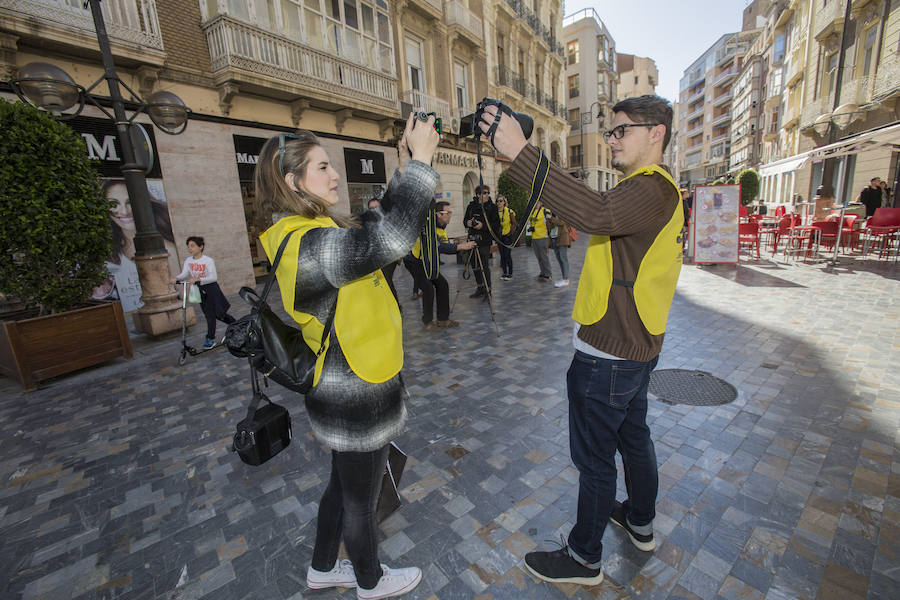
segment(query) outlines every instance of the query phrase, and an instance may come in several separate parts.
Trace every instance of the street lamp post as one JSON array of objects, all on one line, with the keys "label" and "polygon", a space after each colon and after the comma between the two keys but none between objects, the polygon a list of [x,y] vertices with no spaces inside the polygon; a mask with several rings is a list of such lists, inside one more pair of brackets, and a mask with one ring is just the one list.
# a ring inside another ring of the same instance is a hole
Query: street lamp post
[{"label": "street lamp post", "polygon": [[602,109],[599,108],[601,103],[599,101],[595,101],[590,106],[588,112],[580,112],[580,130],[581,144],[580,167],[582,181],[586,179],[586,175],[584,162],[585,158],[584,133],[585,126],[593,121],[593,109],[595,105],[598,106],[598,111],[597,118],[601,118],[603,115]]},{"label": "street lamp post", "polygon": [[[60,118],[70,118],[80,113],[86,100],[90,102],[115,123],[123,161],[121,168],[136,227],[135,245],[135,261],[142,290],[143,305],[136,313],[134,319],[137,330],[152,335],[158,335],[179,329],[181,304],[169,283],[168,255],[163,240],[156,227],[145,176],[145,167],[138,159],[132,136],[133,121],[144,110],[156,126],[164,132],[173,135],[181,133],[186,128],[189,110],[177,96],[170,92],[156,92],[145,102],[117,76],[99,0],[85,0],[84,7],[90,6],[105,73],[87,89],[75,84],[67,74],[56,66],[40,63],[30,63],[20,69],[19,77],[10,82],[21,99],[51,113]],[[108,85],[113,114],[104,109],[92,96],[91,91],[104,79]],[[126,115],[125,103],[119,86],[124,86],[141,104],[130,119]],[[79,106],[74,113],[62,114],[78,102]]]}]

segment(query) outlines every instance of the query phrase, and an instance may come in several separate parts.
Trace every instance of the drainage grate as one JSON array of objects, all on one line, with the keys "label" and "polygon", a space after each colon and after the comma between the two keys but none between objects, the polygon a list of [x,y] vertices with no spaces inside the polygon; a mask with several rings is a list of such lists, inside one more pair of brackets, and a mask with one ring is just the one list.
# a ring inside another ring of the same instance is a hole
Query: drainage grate
[{"label": "drainage grate", "polygon": [[737,390],[731,384],[708,373],[702,371],[675,369],[663,369],[651,373],[649,385],[649,392],[655,396],[657,400],[669,404],[684,404],[698,406],[712,406],[726,404],[735,400],[737,396]]}]

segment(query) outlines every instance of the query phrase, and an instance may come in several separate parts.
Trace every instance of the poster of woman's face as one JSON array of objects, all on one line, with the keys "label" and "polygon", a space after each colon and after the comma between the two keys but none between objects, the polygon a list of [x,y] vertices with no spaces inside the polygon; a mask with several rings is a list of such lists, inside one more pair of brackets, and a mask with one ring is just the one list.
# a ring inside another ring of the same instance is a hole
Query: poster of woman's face
[{"label": "poster of woman's face", "polygon": [[[110,275],[108,279],[95,288],[91,298],[98,300],[120,300],[125,312],[136,310],[142,306],[141,296],[142,292],[134,259],[135,252],[134,241],[136,227],[126,186],[123,179],[111,178],[103,181],[101,185],[110,200],[115,201],[110,210],[110,216],[113,244],[111,254],[106,264]],[[170,270],[178,271],[177,258],[173,233],[162,180],[146,180],[156,227],[162,236],[169,256]]]}]

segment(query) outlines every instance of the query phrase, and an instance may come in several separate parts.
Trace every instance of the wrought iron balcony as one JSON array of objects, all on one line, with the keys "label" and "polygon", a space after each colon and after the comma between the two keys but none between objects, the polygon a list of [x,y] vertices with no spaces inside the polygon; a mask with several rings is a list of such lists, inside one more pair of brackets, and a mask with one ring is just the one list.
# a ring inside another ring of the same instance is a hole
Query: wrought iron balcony
[{"label": "wrought iron balcony", "polygon": [[213,75],[218,78],[230,71],[240,79],[246,76],[257,85],[266,85],[266,79],[280,80],[293,85],[359,101],[371,109],[387,109],[393,113],[399,113],[397,79],[345,59],[271,33],[259,27],[243,23],[225,15],[220,15],[202,25],[207,37]]}]

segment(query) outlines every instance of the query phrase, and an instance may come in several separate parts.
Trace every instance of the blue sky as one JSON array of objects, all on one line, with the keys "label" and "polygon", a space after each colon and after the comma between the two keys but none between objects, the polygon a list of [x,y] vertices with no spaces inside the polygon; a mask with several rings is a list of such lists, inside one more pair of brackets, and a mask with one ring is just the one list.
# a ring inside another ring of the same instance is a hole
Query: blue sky
[{"label": "blue sky", "polygon": [[655,60],[659,73],[658,94],[674,102],[678,96],[678,83],[685,69],[724,33],[740,31],[743,11],[749,0],[633,0],[629,1],[615,0],[565,0],[566,16],[585,8],[594,7],[613,37],[618,52],[648,57]]}]

